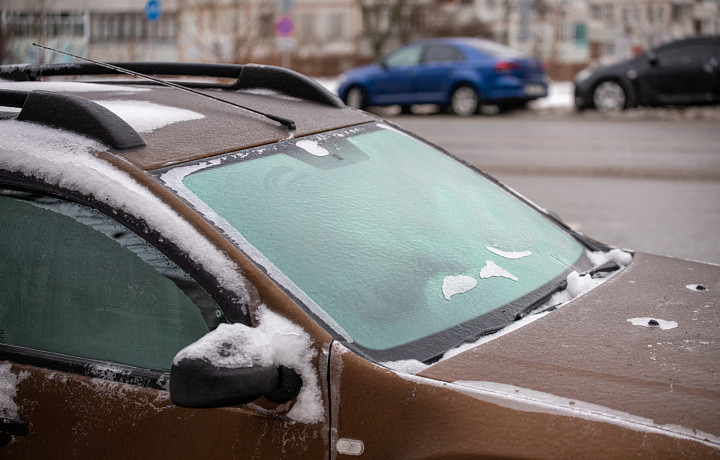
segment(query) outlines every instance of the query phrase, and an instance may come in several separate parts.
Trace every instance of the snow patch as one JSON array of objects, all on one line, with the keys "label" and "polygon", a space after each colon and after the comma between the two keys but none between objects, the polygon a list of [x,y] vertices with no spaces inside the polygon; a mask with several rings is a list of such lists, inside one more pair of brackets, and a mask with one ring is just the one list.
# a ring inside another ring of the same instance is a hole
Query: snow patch
[{"label": "snow patch", "polygon": [[260,321],[256,327],[250,327],[243,324],[220,324],[216,329],[182,350],[175,357],[172,363],[176,364],[183,359],[200,359],[210,362],[213,366],[233,369],[255,366],[283,365],[294,370],[301,376],[303,383],[296,403],[287,415],[293,420],[304,423],[316,423],[324,420],[324,412],[318,379],[313,363],[316,353],[309,335],[298,325],[262,306],[258,311]]},{"label": "snow patch", "polygon": [[518,259],[526,257],[533,253],[530,251],[505,251],[494,247],[486,246],[487,250],[499,256],[509,259]]},{"label": "snow patch", "polygon": [[471,277],[462,275],[458,275],[456,276],[447,276],[443,282],[442,289],[445,299],[450,300],[453,295],[460,294],[468,291],[477,286],[477,280]]},{"label": "snow patch", "polygon": [[4,418],[13,419],[17,417],[18,413],[18,407],[15,401],[17,393],[17,385],[29,376],[29,372],[22,371],[17,374],[13,373],[11,369],[13,364],[6,362],[0,364],[0,417]]},{"label": "snow patch", "polygon": [[641,317],[637,318],[631,318],[626,320],[634,325],[638,326],[654,328],[659,328],[663,330],[667,330],[672,329],[678,327],[678,323],[674,321],[668,321],[660,319],[648,317]]},{"label": "snow patch", "polygon": [[594,266],[599,266],[610,261],[613,261],[622,267],[627,266],[632,260],[632,253],[615,248],[607,252],[600,251],[592,252],[587,250],[586,254]]},{"label": "snow patch", "polygon": [[95,102],[113,112],[125,121],[137,131],[144,133],[148,133],[167,125],[179,122],[199,119],[204,118],[204,115],[189,110],[166,106],[146,101],[103,100]]},{"label": "snow patch", "polygon": [[508,278],[515,281],[518,281],[518,278],[505,269],[500,267],[492,261],[486,261],[486,266],[481,269],[480,274],[481,279],[487,279],[493,277],[503,277]]},{"label": "snow patch", "polygon": [[311,140],[301,140],[296,143],[296,146],[315,156],[321,157],[329,155],[329,151],[323,147],[319,145],[317,141]]},{"label": "snow patch", "polygon": [[74,93],[93,92],[107,92],[134,93],[148,91],[150,89],[131,85],[117,85],[82,82],[55,82],[49,81],[39,82],[35,81],[25,82],[13,82],[0,80],[0,89],[4,89],[22,91],[27,91],[40,90],[56,92],[70,92]]},{"label": "snow patch", "polygon": [[578,274],[578,272],[574,271],[566,277],[567,285],[566,289],[553,295],[547,304],[551,306],[559,304],[564,304],[572,300],[589,291],[603,282],[605,279],[594,279],[590,274],[582,275]]}]

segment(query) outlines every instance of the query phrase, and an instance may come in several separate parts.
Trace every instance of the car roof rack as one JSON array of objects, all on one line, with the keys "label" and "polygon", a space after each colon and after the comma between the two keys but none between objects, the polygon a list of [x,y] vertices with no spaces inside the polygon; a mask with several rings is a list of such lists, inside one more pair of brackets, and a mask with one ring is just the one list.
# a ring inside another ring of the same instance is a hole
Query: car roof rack
[{"label": "car roof rack", "polygon": [[[232,84],[201,82],[173,82],[190,88],[217,89],[232,91],[247,89],[265,89],[277,91],[289,96],[335,107],[344,107],[343,102],[334,94],[313,80],[301,74],[288,69],[272,66],[252,64],[239,65],[231,64],[152,62],[118,62],[111,65],[139,73],[151,75],[222,78],[236,79]],[[18,81],[33,81],[43,77],[58,76],[101,75],[119,74],[120,72],[92,63],[69,63],[61,64],[6,66],[0,67],[0,78]],[[142,84],[149,84],[143,80]]]},{"label": "car roof rack", "polygon": [[21,108],[16,120],[35,122],[43,125],[75,132],[93,138],[114,149],[123,150],[138,148],[146,145],[138,133],[121,118],[108,109],[90,100],[72,95],[40,90],[28,91],[0,90],[0,106]]}]

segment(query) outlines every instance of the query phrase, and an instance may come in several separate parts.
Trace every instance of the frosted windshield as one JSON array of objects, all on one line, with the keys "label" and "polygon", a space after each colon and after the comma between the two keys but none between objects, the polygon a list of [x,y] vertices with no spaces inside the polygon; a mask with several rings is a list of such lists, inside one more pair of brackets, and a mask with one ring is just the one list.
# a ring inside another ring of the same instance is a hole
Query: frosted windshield
[{"label": "frosted windshield", "polygon": [[581,244],[549,220],[473,170],[416,139],[395,130],[373,125],[319,136],[289,140],[274,146],[228,155],[219,160],[196,165],[181,181],[199,201],[211,220],[221,220],[239,234],[265,266],[274,269],[310,299],[356,343],[367,349],[386,350],[430,336],[496,310],[534,291],[567,271],[583,253]]}]

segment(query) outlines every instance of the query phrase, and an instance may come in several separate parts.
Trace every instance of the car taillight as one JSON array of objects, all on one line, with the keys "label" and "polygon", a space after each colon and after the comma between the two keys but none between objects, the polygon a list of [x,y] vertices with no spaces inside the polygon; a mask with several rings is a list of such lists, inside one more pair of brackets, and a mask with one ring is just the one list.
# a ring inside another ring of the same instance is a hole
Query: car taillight
[{"label": "car taillight", "polygon": [[498,61],[495,65],[495,69],[496,73],[508,73],[519,68],[519,64],[515,62],[509,61]]}]

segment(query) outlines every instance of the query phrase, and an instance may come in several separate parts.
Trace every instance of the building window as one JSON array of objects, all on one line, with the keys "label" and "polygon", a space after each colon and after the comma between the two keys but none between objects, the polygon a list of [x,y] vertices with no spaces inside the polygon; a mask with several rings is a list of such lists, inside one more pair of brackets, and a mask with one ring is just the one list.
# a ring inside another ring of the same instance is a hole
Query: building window
[{"label": "building window", "polygon": [[85,37],[85,13],[81,11],[48,12],[44,13],[34,12],[24,12],[4,11],[4,19],[7,36],[16,38],[27,37],[38,37],[40,36],[48,38],[63,37]]},{"label": "building window", "polygon": [[259,16],[259,27],[258,34],[259,38],[264,39],[272,39],[274,36],[274,23],[273,14],[268,12],[269,13],[261,13]]},{"label": "building window", "polygon": [[317,17],[315,13],[302,13],[298,18],[297,39],[306,42],[310,42],[314,41],[317,37]]},{"label": "building window", "polygon": [[347,14],[344,12],[334,12],[329,15],[329,21],[327,38],[332,39],[341,39],[346,37],[349,29],[347,22]]},{"label": "building window", "polygon": [[576,46],[583,47],[587,46],[587,28],[586,24],[580,23],[576,23],[574,26],[574,40]]},{"label": "building window", "polygon": [[174,41],[176,37],[176,24],[177,18],[174,13],[163,13],[159,20],[150,23],[142,13],[90,13],[91,42],[112,42],[145,40],[150,39],[154,41]]},{"label": "building window", "polygon": [[612,4],[607,4],[605,5],[604,6],[604,22],[608,25],[614,25],[614,5]]},{"label": "building window", "polygon": [[686,19],[691,18],[693,9],[693,5],[689,4],[673,4],[672,7],[672,16],[674,21],[682,21]]}]

